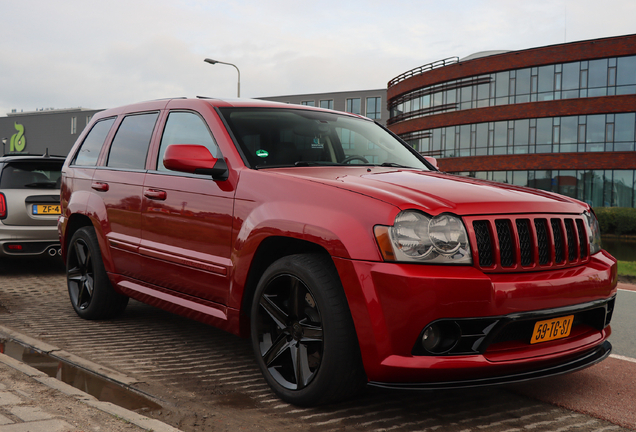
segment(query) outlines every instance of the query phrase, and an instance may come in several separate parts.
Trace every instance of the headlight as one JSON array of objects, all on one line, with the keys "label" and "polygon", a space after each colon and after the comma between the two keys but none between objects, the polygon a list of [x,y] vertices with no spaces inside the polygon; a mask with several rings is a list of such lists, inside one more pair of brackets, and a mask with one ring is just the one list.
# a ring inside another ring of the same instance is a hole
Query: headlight
[{"label": "headlight", "polygon": [[602,249],[601,244],[601,236],[600,227],[597,219],[593,213],[585,211],[584,214],[588,231],[588,235],[590,246],[590,255],[594,254],[598,252]]},{"label": "headlight", "polygon": [[440,264],[472,264],[472,259],[466,231],[461,219],[454,215],[444,214],[432,217],[420,212],[412,210],[406,210],[397,214],[393,227],[376,226],[375,233],[385,261],[422,262]]}]

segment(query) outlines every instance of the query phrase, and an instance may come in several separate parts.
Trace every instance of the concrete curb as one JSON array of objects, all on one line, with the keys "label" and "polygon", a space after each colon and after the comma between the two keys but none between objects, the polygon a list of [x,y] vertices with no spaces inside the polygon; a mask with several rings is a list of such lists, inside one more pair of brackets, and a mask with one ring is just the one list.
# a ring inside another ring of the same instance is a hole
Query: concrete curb
[{"label": "concrete curb", "polygon": [[[159,432],[182,432],[182,431],[158,420],[149,418],[137,413],[108,402],[104,402],[72,386],[54,378],[22,362],[0,353],[0,363],[10,367],[43,384],[50,388],[69,396],[86,405],[126,421],[148,431]],[[66,352],[56,347],[19,333],[0,325],[0,338],[11,340],[38,350],[83,369],[126,387],[138,381],[114,371]]]}]

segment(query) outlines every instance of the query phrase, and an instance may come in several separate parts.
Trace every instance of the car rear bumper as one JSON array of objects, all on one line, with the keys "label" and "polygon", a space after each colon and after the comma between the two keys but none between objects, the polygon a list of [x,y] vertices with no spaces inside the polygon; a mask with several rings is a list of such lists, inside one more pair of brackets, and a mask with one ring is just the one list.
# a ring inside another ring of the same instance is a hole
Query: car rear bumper
[{"label": "car rear bumper", "polygon": [[[333,259],[343,282],[358,336],[363,361],[369,382],[382,386],[426,388],[450,388],[454,386],[477,385],[517,381],[580,369],[603,359],[610,348],[605,343],[611,332],[609,324],[616,288],[616,261],[608,254],[600,253],[593,256],[588,264],[572,268],[547,271],[510,274],[486,274],[473,267],[434,266],[364,262],[340,259]],[[497,326],[520,323],[508,336],[499,339],[486,335],[486,342],[474,344],[474,352],[459,351],[434,355],[418,352],[416,348],[427,325],[439,320],[450,320],[460,322],[477,322],[482,319],[497,322]],[[534,325],[538,320],[589,312],[602,315],[593,321],[575,323],[569,337],[535,344],[530,343]]]},{"label": "car rear bumper", "polygon": [[60,245],[58,233],[56,226],[18,226],[4,225],[0,224],[0,256],[60,256]]}]

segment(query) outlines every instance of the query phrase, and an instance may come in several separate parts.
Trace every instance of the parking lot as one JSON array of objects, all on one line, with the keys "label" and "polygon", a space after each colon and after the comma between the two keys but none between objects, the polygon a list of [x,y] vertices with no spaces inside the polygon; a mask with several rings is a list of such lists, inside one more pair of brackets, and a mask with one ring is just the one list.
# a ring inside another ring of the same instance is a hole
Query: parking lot
[{"label": "parking lot", "polygon": [[[454,431],[571,430],[595,431],[636,429],[636,418],[633,411],[636,363],[615,357],[589,369],[552,380],[507,387],[476,389],[468,391],[414,392],[369,389],[361,398],[341,404],[318,408],[300,408],[284,403],[272,394],[262,378],[254,361],[249,341],[211,327],[132,301],[123,316],[113,321],[85,321],[77,317],[68,301],[63,268],[58,261],[11,260],[0,263],[0,326],[47,343],[134,379],[133,389],[150,397],[163,408],[143,413],[186,431],[247,430],[293,431],[297,430],[380,431],[386,430],[407,431],[434,430]],[[616,332],[617,341],[624,337]]]}]

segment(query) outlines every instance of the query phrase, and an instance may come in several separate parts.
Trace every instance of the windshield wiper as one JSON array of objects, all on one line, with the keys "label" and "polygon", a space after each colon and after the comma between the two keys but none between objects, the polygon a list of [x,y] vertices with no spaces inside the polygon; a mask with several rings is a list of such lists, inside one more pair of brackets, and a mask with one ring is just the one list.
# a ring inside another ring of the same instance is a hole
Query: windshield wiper
[{"label": "windshield wiper", "polygon": [[395,163],[391,162],[385,162],[381,164],[378,166],[387,167],[406,168],[414,168],[412,167],[411,167]]}]

